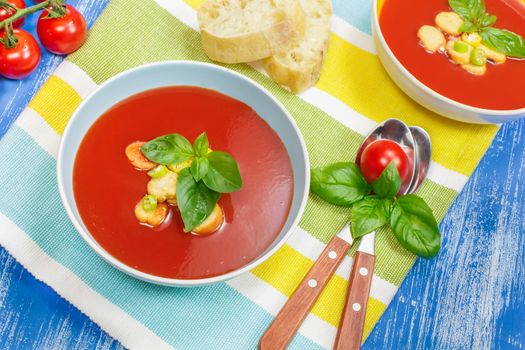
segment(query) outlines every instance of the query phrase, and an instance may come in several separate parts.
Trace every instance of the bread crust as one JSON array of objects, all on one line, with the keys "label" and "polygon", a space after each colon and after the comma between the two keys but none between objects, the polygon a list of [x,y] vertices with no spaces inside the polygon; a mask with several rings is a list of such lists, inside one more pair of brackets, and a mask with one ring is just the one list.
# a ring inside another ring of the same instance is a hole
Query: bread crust
[{"label": "bread crust", "polygon": [[[302,0],[306,16],[306,25],[304,38],[300,39],[296,39],[292,47],[282,51],[264,60],[263,63],[266,71],[274,81],[288,88],[291,92],[296,94],[305,90],[314,85],[319,79],[321,72],[325,55],[327,51],[330,34],[330,30],[332,10],[331,0]],[[311,35],[315,35],[320,36],[319,40],[315,40],[317,47],[310,48],[302,53],[299,47],[306,44]],[[313,14],[308,12],[314,10],[316,15],[320,13],[318,7],[322,7],[321,16],[321,21],[313,22]],[[294,55],[302,56],[297,58]]]},{"label": "bread crust", "polygon": [[270,19],[268,19],[269,25],[256,31],[229,35],[223,35],[209,29],[207,12],[216,0],[209,0],[200,7],[198,13],[198,17],[204,51],[211,60],[226,63],[236,63],[256,61],[270,56],[277,52],[288,49],[291,45],[295,37],[303,35],[305,24],[305,15],[299,0],[286,0],[283,8],[277,9]]}]

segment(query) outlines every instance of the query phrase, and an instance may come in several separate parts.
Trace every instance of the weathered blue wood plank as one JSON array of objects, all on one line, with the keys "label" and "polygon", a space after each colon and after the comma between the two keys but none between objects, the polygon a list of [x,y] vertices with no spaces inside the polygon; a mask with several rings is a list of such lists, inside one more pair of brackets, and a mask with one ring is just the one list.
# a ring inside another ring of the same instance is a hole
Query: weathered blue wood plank
[{"label": "weathered blue wood plank", "polygon": [[[430,261],[420,260],[407,278],[391,305],[365,345],[365,349],[523,349],[525,345],[525,191],[524,121],[503,126],[494,143],[465,189],[454,204],[441,226],[444,236],[444,246],[439,258]],[[0,348],[113,349],[122,347],[75,308],[44,284],[36,280],[0,247]],[[62,58],[44,53],[42,65],[30,78],[20,82],[0,80],[0,138]],[[75,0],[69,2],[77,5],[86,16],[90,24],[109,0]],[[34,16],[27,27],[34,31]]]},{"label": "weathered blue wood plank", "polygon": [[0,264],[2,271],[0,275],[0,349],[96,349],[113,350],[122,349],[121,345],[110,337],[84,315],[68,302],[60,297],[50,288],[32,277],[27,271],[2,249],[0,253]]}]

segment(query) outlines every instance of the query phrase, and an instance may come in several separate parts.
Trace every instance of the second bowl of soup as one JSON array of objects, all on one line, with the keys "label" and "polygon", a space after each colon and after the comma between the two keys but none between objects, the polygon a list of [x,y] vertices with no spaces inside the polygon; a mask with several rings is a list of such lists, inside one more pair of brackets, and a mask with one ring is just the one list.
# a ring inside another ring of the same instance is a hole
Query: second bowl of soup
[{"label": "second bowl of soup", "polygon": [[525,117],[525,99],[520,87],[525,77],[525,4],[517,0],[468,0],[462,1],[432,0],[422,1],[400,0],[375,0],[372,21],[373,33],[378,55],[388,73],[401,89],[420,104],[437,113],[450,118],[471,123],[502,123]]}]

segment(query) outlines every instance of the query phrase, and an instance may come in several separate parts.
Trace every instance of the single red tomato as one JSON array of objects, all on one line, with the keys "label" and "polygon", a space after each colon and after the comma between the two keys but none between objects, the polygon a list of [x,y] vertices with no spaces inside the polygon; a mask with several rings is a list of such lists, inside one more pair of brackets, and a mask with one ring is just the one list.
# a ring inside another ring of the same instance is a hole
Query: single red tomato
[{"label": "single red tomato", "polygon": [[[14,29],[13,34],[18,40],[16,47],[8,49],[2,44],[0,44],[0,75],[10,79],[20,79],[25,77],[34,71],[40,62],[41,54],[39,46],[35,39],[31,35],[30,33],[20,29]],[[5,32],[1,36],[5,39]]]},{"label": "single red tomato", "polygon": [[[1,22],[8,18],[12,16],[13,12],[8,11],[6,8],[0,7],[0,22]],[[26,7],[24,0],[6,0],[6,2],[20,9],[22,9]],[[13,22],[13,27],[16,28],[20,27],[24,22],[25,21],[25,17],[23,17]],[[15,10],[10,10],[13,11]]]},{"label": "single red tomato", "polygon": [[411,163],[407,155],[401,146],[394,141],[381,139],[368,144],[362,153],[358,162],[362,172],[367,182],[372,183],[378,178],[392,160],[396,165],[400,175],[402,183],[402,188],[409,185],[412,175]]},{"label": "single red tomato", "polygon": [[48,14],[47,10],[43,11],[38,20],[37,27],[37,31],[40,41],[45,48],[51,52],[57,54],[68,54],[75,51],[82,46],[87,37],[87,26],[83,15],[70,5],[66,5],[66,13],[63,17],[57,18],[46,18]]}]

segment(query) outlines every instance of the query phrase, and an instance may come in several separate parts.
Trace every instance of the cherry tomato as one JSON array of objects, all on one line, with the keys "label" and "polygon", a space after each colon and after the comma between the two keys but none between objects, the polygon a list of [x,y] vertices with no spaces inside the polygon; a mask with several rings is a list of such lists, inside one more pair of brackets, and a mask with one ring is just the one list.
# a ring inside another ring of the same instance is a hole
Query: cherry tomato
[{"label": "cherry tomato", "polygon": [[402,188],[406,188],[408,186],[412,176],[411,162],[402,147],[394,141],[381,139],[383,140],[377,140],[367,145],[358,159],[358,164],[367,182],[371,183],[378,178],[389,163],[393,160],[396,165],[400,175],[402,183]]},{"label": "cherry tomato", "polygon": [[[25,0],[6,0],[6,2],[20,9],[27,7],[24,1]],[[12,16],[12,13],[8,12],[8,10],[4,8],[0,8],[0,22]],[[20,27],[24,22],[25,21],[25,17],[23,17],[13,22],[13,27],[16,28]],[[10,10],[13,11],[15,10]]]},{"label": "cherry tomato", "polygon": [[[41,54],[38,44],[31,34],[21,29],[14,29],[13,34],[18,40],[16,47],[9,49],[2,44],[0,44],[0,75],[12,79],[20,79],[25,77],[34,71],[40,62]],[[0,36],[5,37],[5,32]]]},{"label": "cherry tomato", "polygon": [[57,54],[68,54],[75,51],[82,46],[87,37],[87,26],[84,18],[80,12],[70,5],[66,5],[66,15],[59,18],[46,18],[48,14],[47,10],[44,10],[38,20],[37,27],[37,31],[40,41],[45,48],[51,52]]}]

